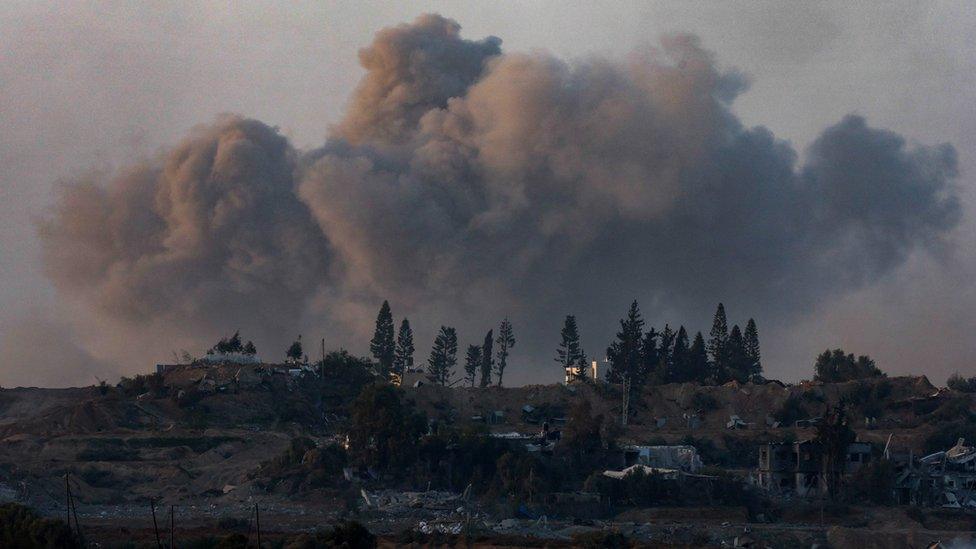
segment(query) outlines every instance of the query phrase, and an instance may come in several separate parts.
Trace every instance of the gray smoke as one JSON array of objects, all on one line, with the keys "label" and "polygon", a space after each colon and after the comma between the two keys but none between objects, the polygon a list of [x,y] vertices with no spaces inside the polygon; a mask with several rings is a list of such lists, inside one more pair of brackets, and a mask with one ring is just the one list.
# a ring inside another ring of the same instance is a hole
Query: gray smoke
[{"label": "gray smoke", "polygon": [[330,254],[327,243],[294,193],[295,154],[283,136],[260,122],[227,116],[210,127],[198,128],[181,144],[164,155],[123,170],[108,181],[83,181],[63,186],[55,213],[39,225],[47,274],[65,294],[82,297],[98,313],[127,325],[162,327],[162,338],[177,333],[197,333],[203,342],[237,327],[257,335],[296,331],[307,302],[326,277]]},{"label": "gray smoke", "polygon": [[576,313],[592,354],[598,355],[630,299],[640,299],[649,317],[703,318],[721,299],[765,323],[789,323],[823,299],[860,289],[900,266],[916,249],[948,254],[961,210],[954,183],[958,171],[952,146],[921,147],[852,115],[825,130],[810,148],[801,167],[796,150],[763,127],[744,128],[730,108],[747,81],[735,71],[723,71],[693,36],[673,36],[622,61],[596,58],[568,62],[544,53],[501,53],[499,40],[465,41],[456,22],[428,14],[412,23],[381,31],[360,56],[366,74],[324,147],[296,154],[277,132],[255,121],[231,118],[199,131],[165,157],[136,165],[107,182],[77,182],[64,187],[58,210],[41,225],[49,274],[60,288],[96,306],[101,315],[135,325],[162,322],[183,335],[190,329],[208,341],[233,328],[251,328],[277,344],[298,328],[328,333],[359,350],[381,299],[389,299],[397,316],[409,315],[422,343],[442,324],[456,325],[463,339],[475,342],[505,315],[519,329],[522,363],[536,362],[520,380],[545,378],[561,315]]}]

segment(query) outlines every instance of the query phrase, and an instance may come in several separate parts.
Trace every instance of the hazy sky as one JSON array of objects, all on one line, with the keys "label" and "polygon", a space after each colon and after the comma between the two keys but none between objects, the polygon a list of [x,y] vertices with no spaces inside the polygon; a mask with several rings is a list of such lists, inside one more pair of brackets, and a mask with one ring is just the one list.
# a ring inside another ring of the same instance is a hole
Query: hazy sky
[{"label": "hazy sky", "polygon": [[[503,52],[533,52],[571,62],[596,56],[622,60],[671,32],[694,33],[723,70],[734,69],[748,77],[749,87],[730,106],[745,127],[763,126],[793,146],[803,164],[808,146],[827,128],[851,113],[865,117],[870,127],[887,129],[923,146],[950,142],[957,151],[962,220],[952,231],[950,245],[937,252],[914,248],[907,260],[851,291],[833,293],[786,316],[769,314],[775,324],[764,322],[764,313],[730,297],[733,321],[755,316],[760,325],[767,374],[788,379],[808,377],[814,355],[828,346],[871,355],[889,373],[925,373],[940,383],[953,370],[976,376],[976,285],[976,225],[973,221],[976,138],[976,6],[970,2],[851,3],[847,2],[428,2],[191,3],[147,2],[58,3],[6,1],[0,7],[0,271],[0,385],[89,383],[93,377],[145,371],[193,339],[155,344],[146,357],[120,351],[122,335],[90,318],[86,304],[56,291],[43,271],[36,220],[50,215],[58,183],[103,175],[176,144],[196,125],[212,123],[219,113],[238,113],[276,127],[300,150],[318,148],[349,107],[349,99],[364,72],[356,55],[379,30],[431,11],[456,20],[469,41],[497,35]],[[534,353],[512,366],[511,382],[550,381],[559,377],[550,358]],[[712,309],[667,316],[646,302],[645,313],[656,326],[667,320],[707,331]],[[591,355],[606,345],[615,327],[579,319]],[[450,319],[416,319],[424,335]],[[356,351],[365,352],[365,341],[335,341]],[[620,315],[632,295],[611,297]],[[552,340],[541,347],[556,347],[558,321],[551,326]],[[418,341],[418,358],[427,356],[427,341]],[[480,339],[462,334],[462,344]]]}]

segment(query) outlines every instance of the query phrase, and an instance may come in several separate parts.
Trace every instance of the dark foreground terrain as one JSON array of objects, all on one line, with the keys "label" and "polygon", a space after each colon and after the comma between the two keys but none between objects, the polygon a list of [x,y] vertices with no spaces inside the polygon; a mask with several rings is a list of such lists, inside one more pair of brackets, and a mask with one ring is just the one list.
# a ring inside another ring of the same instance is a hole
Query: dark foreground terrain
[{"label": "dark foreground terrain", "polygon": [[[738,546],[924,547],[935,541],[973,543],[976,514],[965,509],[876,503],[851,486],[849,497],[804,499],[768,496],[752,486],[760,443],[811,438],[815,430],[801,421],[843,400],[859,439],[882,447],[920,454],[948,447],[974,429],[972,395],[934,388],[925,378],[896,378],[835,384],[727,384],[716,388],[683,383],[643,388],[625,428],[620,426],[621,388],[600,383],[512,388],[460,389],[426,386],[392,390],[403,424],[383,425],[384,412],[357,416],[357,401],[373,380],[359,372],[340,370],[323,376],[282,372],[273,365],[177,367],[165,375],[143,376],[110,386],[64,389],[0,389],[0,501],[26,505],[46,517],[68,520],[68,488],[82,535],[99,546],[145,546],[168,545],[172,533],[176,546],[256,546],[259,524],[263,546],[323,546],[323,533],[348,520],[366,526],[380,545],[551,546]],[[705,482],[688,489],[660,483],[661,495],[607,493],[602,475],[615,445],[693,443],[702,455]],[[494,433],[535,437],[544,426],[564,432],[561,441],[527,451]],[[415,417],[424,419],[414,438],[404,436]],[[364,424],[380,433],[359,443]],[[585,418],[592,419],[589,446],[583,438]],[[394,437],[401,446],[384,446],[384,437]],[[726,426],[734,414],[746,425]]]}]

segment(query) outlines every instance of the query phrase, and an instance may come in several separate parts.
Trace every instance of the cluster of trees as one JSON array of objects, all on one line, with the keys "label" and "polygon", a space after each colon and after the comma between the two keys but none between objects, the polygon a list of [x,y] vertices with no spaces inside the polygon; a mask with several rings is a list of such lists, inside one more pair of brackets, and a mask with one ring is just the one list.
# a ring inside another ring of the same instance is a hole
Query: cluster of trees
[{"label": "cluster of trees", "polygon": [[[661,332],[652,327],[647,332],[638,302],[633,301],[625,318],[620,320],[620,328],[606,352],[609,368],[606,373],[606,380],[617,384],[628,378],[635,385],[694,381],[704,383],[720,384],[732,380],[744,381],[762,374],[761,357],[757,327],[754,319],[749,319],[743,332],[736,324],[729,330],[724,306],[720,302],[715,315],[708,342],[699,331],[692,340],[683,325],[676,331],[667,323]],[[569,314],[565,319],[555,360],[563,367],[575,367],[579,376],[587,376],[586,355],[580,343],[579,331],[575,317]]]},{"label": "cluster of trees", "polygon": [[880,377],[886,376],[869,356],[863,355],[856,357],[852,354],[847,354],[841,349],[828,350],[817,356],[815,367],[815,380],[827,383],[833,383]]},{"label": "cluster of trees", "polygon": [[[374,335],[370,343],[370,350],[376,362],[378,373],[383,377],[400,377],[414,366],[414,352],[413,333],[408,320],[404,317],[395,338],[393,316],[388,302],[384,301],[377,316]],[[481,345],[469,345],[465,356],[464,381],[474,387],[476,380],[481,387],[492,385],[492,375],[496,377],[497,384],[501,387],[511,350],[516,342],[511,322],[507,318],[501,323],[497,339],[493,329],[488,331]],[[451,383],[458,361],[458,339],[456,329],[448,326],[441,326],[434,340],[430,356],[427,361],[426,368],[429,382],[446,386]],[[493,348],[497,343],[497,351]]]},{"label": "cluster of trees", "polygon": [[253,342],[249,340],[245,343],[242,342],[239,331],[236,331],[230,338],[221,338],[212,348],[207,351],[207,355],[214,355],[241,354],[247,356],[256,356],[257,350]]},{"label": "cluster of trees", "polygon": [[951,389],[962,392],[969,393],[976,393],[976,377],[965,378],[957,372],[948,377],[947,386]]}]

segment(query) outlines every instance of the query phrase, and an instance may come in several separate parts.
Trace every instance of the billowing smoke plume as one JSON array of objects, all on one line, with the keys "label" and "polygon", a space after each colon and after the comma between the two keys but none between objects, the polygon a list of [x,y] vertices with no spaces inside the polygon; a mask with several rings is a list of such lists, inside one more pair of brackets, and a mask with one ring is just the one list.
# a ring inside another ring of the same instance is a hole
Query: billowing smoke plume
[{"label": "billowing smoke plume", "polygon": [[366,73],[345,115],[322,148],[299,155],[273,130],[255,121],[233,118],[199,131],[163,158],[130,168],[108,182],[81,182],[65,186],[57,212],[41,226],[49,273],[61,289],[82,295],[107,317],[137,324],[159,320],[213,338],[230,329],[248,326],[267,334],[299,328],[361,337],[384,297],[428,337],[439,324],[453,324],[471,342],[507,314],[523,332],[521,352],[545,370],[560,316],[573,311],[592,331],[592,346],[605,345],[628,301],[639,297],[653,319],[659,312],[700,318],[720,300],[737,303],[759,319],[788,321],[823,299],[862,287],[900,265],[915,249],[946,251],[961,211],[955,190],[956,160],[952,146],[923,147],[850,115],[826,130],[811,146],[801,167],[794,149],[762,127],[744,128],[730,108],[747,83],[739,73],[722,71],[694,37],[679,35],[621,61],[598,59],[567,62],[544,53],[502,53],[496,37],[474,42],[460,38],[457,23],[429,14],[410,24],[384,30],[359,54]]},{"label": "billowing smoke plume", "polygon": [[330,252],[327,243],[294,191],[295,152],[278,132],[258,122],[230,116],[197,131],[163,157],[144,162],[125,170],[106,183],[85,181],[65,186],[54,216],[40,225],[48,274],[60,289],[89,301],[100,314],[134,325],[168,326],[212,339],[220,332],[240,328],[263,334],[295,331],[307,302],[326,278]]}]

